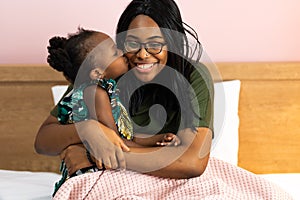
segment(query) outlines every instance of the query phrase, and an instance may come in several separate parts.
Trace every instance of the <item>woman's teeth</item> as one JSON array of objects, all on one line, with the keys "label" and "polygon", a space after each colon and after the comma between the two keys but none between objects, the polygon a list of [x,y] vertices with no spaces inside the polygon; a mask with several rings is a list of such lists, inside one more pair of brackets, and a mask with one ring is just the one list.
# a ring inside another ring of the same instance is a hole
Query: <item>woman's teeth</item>
[{"label": "woman's teeth", "polygon": [[154,65],[152,64],[143,64],[141,65],[141,64],[136,66],[139,68],[144,69],[148,69],[152,67]]}]

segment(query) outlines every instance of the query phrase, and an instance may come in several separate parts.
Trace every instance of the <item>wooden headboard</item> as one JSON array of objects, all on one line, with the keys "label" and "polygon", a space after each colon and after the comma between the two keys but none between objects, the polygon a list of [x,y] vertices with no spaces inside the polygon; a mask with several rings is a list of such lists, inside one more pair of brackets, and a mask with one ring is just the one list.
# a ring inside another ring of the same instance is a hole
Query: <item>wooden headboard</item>
[{"label": "wooden headboard", "polygon": [[238,79],[241,80],[241,86],[239,106],[240,127],[239,128],[239,149],[238,164],[242,167],[256,173],[300,172],[300,72],[300,63],[219,63],[218,66],[224,80]]},{"label": "wooden headboard", "polygon": [[[224,81],[237,79],[241,80],[241,86],[239,106],[240,127],[239,132],[239,166],[255,173],[269,173],[300,172],[300,62],[282,62],[278,63],[216,63]],[[44,156],[36,154],[33,148],[34,139],[40,125],[48,115],[53,105],[51,86],[59,84],[66,84],[64,77],[59,73],[44,65],[0,65],[0,106],[0,150],[1,154],[0,169],[40,171],[51,171],[58,172],[59,158]]]}]

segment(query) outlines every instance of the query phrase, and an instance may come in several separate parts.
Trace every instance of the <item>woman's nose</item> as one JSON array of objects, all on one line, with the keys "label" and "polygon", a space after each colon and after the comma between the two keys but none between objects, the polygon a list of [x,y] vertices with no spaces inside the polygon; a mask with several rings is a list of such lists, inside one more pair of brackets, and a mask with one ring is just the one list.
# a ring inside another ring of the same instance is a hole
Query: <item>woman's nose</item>
[{"label": "woman's nose", "polygon": [[143,59],[149,57],[149,54],[144,47],[141,47],[140,51],[138,52],[137,53],[137,57],[139,57]]}]

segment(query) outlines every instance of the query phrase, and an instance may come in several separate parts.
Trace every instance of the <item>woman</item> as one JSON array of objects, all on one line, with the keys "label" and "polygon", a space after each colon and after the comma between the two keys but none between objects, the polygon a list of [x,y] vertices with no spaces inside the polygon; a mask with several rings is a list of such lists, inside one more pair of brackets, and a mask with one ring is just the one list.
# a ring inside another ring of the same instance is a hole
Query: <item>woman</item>
[{"label": "woman", "polygon": [[[158,147],[130,147],[130,152],[123,153],[122,148],[124,141],[116,140],[110,129],[95,121],[87,121],[73,125],[59,125],[55,116],[49,116],[41,127],[36,138],[35,147],[38,153],[50,155],[56,155],[60,154],[67,164],[70,173],[84,167],[88,162],[82,145],[75,146],[83,141],[87,142],[95,158],[98,167],[102,169],[102,164],[107,168],[124,168],[160,177],[177,178],[187,178],[199,176],[204,172],[208,161],[212,137],[212,128],[213,84],[207,69],[202,65],[193,66],[190,58],[196,54],[200,55],[201,50],[197,35],[193,34],[192,29],[186,29],[177,6],[173,0],[167,0],[147,1],[133,0],[124,11],[119,21],[117,29],[117,47],[123,49],[129,61],[131,72],[119,81],[127,84],[120,83],[124,103],[128,102],[128,108],[134,123],[134,131],[148,136],[152,134],[154,139],[162,134],[170,132],[177,134],[181,141],[181,145],[162,148]],[[149,109],[154,104],[160,104],[164,106],[167,114],[162,120],[163,112],[159,109],[149,114]],[[188,34],[196,41],[196,51],[190,51],[191,47],[188,42]],[[164,124],[159,122],[166,120]],[[158,130],[156,126],[162,126]]]}]

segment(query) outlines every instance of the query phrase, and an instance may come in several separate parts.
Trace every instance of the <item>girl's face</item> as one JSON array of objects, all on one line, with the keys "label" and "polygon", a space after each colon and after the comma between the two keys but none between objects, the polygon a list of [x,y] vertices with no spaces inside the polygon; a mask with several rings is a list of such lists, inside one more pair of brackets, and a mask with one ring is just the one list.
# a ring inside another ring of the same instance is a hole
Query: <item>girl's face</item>
[{"label": "girl's face", "polygon": [[122,50],[118,49],[117,49],[116,45],[110,37],[109,40],[107,48],[107,55],[108,57],[111,62],[107,67],[103,73],[104,77],[106,78],[110,78],[114,79],[124,74],[128,71],[128,65],[127,58],[123,56],[123,54]]},{"label": "girl's face", "polygon": [[[128,59],[129,64],[135,75],[138,79],[144,82],[148,82],[152,80],[165,66],[167,62],[167,57],[168,53],[164,38],[156,22],[151,18],[145,15],[138,15],[130,24],[126,36],[125,43],[127,43],[128,48],[125,47],[125,54]],[[157,47],[158,49],[154,54],[151,50],[155,49]],[[161,46],[161,52],[159,50]],[[130,49],[136,49],[131,51]],[[148,51],[145,49],[148,48]]]},{"label": "girl's face", "polygon": [[[103,78],[110,78],[114,79],[124,74],[128,71],[128,65],[127,58],[123,56],[123,54],[122,50],[117,49],[116,45],[113,40],[109,37],[102,42],[92,51],[96,52],[93,54],[96,55],[97,62],[97,66],[96,68]],[[91,76],[92,80],[95,76]]]}]

